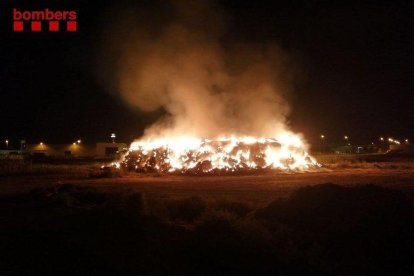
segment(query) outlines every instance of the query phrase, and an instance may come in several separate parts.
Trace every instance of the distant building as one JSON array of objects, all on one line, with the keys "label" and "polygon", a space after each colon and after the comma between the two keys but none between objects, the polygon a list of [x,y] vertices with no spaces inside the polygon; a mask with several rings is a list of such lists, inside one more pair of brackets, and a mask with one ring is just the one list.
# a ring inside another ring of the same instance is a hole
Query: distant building
[{"label": "distant building", "polygon": [[127,148],[127,144],[123,143],[106,143],[102,142],[100,143],[96,143],[95,152],[96,156],[114,156],[117,152]]},{"label": "distant building", "polygon": [[389,152],[395,153],[408,154],[414,154],[414,145],[408,144],[393,144],[391,145],[390,145],[388,153]]},{"label": "distant building", "polygon": [[54,144],[41,143],[37,144],[28,144],[26,148],[26,152],[32,155],[38,156],[63,157],[95,157],[99,158],[108,157],[114,157],[118,151],[121,151],[127,147],[127,143],[107,143],[85,144],[81,143],[65,144]]}]

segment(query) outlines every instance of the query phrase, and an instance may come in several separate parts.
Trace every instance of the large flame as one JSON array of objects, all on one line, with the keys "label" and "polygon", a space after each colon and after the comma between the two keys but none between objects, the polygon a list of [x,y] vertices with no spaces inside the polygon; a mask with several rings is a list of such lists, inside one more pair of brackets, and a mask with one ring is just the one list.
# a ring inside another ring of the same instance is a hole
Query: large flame
[{"label": "large flame", "polygon": [[143,140],[139,140],[132,143],[129,150],[124,156],[122,160],[114,165],[130,170],[141,171],[145,172],[152,171],[163,172],[202,173],[206,173],[218,171],[226,171],[231,172],[244,170],[263,169],[268,168],[272,169],[291,170],[307,170],[319,166],[316,160],[309,155],[305,150],[305,146],[299,136],[292,134],[286,133],[273,138],[259,138],[247,136],[239,137],[223,137],[212,140],[185,136],[169,138],[163,138]]}]

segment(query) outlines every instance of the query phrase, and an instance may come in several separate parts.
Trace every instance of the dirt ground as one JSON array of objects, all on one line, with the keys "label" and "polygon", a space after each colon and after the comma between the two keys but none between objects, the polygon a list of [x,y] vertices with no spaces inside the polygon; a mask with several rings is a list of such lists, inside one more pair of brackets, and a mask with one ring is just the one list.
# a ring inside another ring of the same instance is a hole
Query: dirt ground
[{"label": "dirt ground", "polygon": [[90,186],[106,190],[115,190],[130,189],[144,193],[149,196],[162,197],[175,197],[200,196],[206,198],[228,198],[245,200],[257,203],[267,203],[273,199],[286,196],[300,187],[325,183],[333,183],[343,185],[353,185],[374,184],[405,191],[404,192],[414,199],[414,168],[396,166],[388,169],[378,168],[352,168],[331,170],[325,168],[318,171],[302,173],[267,173],[243,175],[211,176],[212,175],[196,176],[166,175],[150,175],[133,173],[125,174],[119,177],[101,178],[93,178],[86,175],[56,174],[49,174],[25,176],[4,176],[0,178],[0,194],[7,194],[22,193],[37,187],[44,187],[59,184],[72,184]]},{"label": "dirt ground", "polygon": [[[168,274],[191,275],[213,275],[218,274],[245,275],[414,275],[412,256],[414,225],[414,167],[406,163],[379,164],[345,163],[338,167],[334,169],[326,167],[317,171],[301,173],[264,172],[246,175],[206,176],[161,175],[126,173],[116,177],[105,177],[96,166],[47,168],[47,170],[29,174],[0,177],[0,275],[65,275],[72,272],[83,275],[161,275]],[[375,186],[361,186],[367,184],[376,184],[390,189]],[[316,185],[324,183],[334,183],[339,185]]]}]

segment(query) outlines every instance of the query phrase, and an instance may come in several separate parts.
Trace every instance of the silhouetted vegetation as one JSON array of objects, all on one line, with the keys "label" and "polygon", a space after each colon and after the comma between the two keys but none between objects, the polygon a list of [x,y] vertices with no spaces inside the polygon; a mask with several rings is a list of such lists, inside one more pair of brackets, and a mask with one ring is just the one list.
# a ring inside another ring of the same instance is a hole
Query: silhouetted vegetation
[{"label": "silhouetted vegetation", "polygon": [[247,202],[207,199],[200,196],[185,198],[156,197],[131,191],[107,192],[95,188],[72,185],[57,185],[53,187],[33,190],[26,194],[4,196],[0,197],[0,218],[2,222],[0,241],[0,270],[2,275],[29,274],[153,274],[258,274],[379,275],[412,275],[414,271],[412,259],[412,249],[414,245],[414,211],[412,201],[401,192],[376,186],[344,187],[332,184],[324,184],[299,189],[286,199],[280,199],[259,207]]},{"label": "silhouetted vegetation", "polygon": [[166,208],[168,212],[170,219],[177,220],[189,221],[189,222],[193,221],[201,216],[202,212],[204,212],[206,208],[206,203],[199,197],[192,196],[194,197],[172,200],[166,202]]},{"label": "silhouetted vegetation", "polygon": [[239,217],[243,217],[253,210],[253,207],[247,202],[243,202],[224,200],[219,200],[213,207],[217,210],[228,212],[233,214]]}]

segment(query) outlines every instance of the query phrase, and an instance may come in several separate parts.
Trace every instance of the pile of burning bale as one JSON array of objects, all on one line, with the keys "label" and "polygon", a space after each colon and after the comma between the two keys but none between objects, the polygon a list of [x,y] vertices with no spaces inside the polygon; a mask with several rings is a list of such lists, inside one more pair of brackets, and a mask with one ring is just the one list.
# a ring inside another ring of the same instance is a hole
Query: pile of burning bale
[{"label": "pile of burning bale", "polygon": [[206,140],[200,143],[200,145],[194,148],[191,147],[178,150],[168,145],[162,145],[154,148],[141,146],[129,150],[118,166],[128,171],[145,172],[153,172],[170,173],[174,172],[183,173],[210,173],[244,171],[262,169],[279,169],[283,170],[304,169],[317,165],[316,161],[311,158],[301,147],[285,146],[273,139],[260,140],[262,141],[248,142],[229,140]]}]

